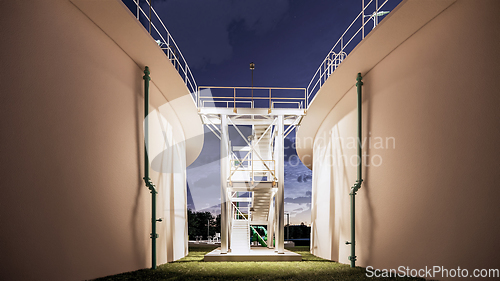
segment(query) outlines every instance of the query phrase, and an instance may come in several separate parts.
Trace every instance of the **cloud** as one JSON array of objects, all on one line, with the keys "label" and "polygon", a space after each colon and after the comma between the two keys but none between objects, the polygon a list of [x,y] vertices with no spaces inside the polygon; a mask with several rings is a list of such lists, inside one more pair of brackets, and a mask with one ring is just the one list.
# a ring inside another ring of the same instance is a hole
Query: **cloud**
[{"label": "cloud", "polygon": [[298,197],[294,198],[286,198],[284,199],[285,203],[294,203],[298,204],[311,203],[311,197]]},{"label": "cloud", "polygon": [[285,201],[285,212],[290,213],[290,217],[292,218],[291,223],[296,224],[303,222],[307,225],[310,221],[311,201],[311,191],[306,191],[305,194],[307,196],[301,196],[293,198],[286,197],[284,201]]},{"label": "cloud", "polygon": [[274,29],[277,23],[286,13],[289,8],[288,0],[279,0],[269,1],[265,0],[243,1],[230,1],[224,0],[204,1],[166,0],[153,2],[154,8],[165,23],[178,45],[191,68],[201,69],[208,64],[219,64],[231,58],[233,50],[230,38],[230,31],[236,23],[248,31],[262,34]]},{"label": "cloud", "polygon": [[310,221],[311,217],[310,213],[311,205],[310,203],[293,203],[285,202],[285,211],[286,213],[290,213],[290,218],[291,224],[298,224],[302,222],[306,223],[307,225]]}]

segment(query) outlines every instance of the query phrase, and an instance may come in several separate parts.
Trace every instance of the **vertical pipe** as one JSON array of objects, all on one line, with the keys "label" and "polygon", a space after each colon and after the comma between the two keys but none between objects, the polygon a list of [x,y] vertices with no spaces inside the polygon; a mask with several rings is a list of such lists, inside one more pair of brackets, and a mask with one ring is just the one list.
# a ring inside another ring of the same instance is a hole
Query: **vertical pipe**
[{"label": "vertical pipe", "polygon": [[144,156],[144,171],[145,177],[144,177],[146,181],[150,180],[149,175],[149,162],[148,158],[147,149],[149,135],[148,120],[147,116],[149,112],[149,89],[150,73],[149,68],[150,67],[146,66],[144,72],[145,75],[143,77],[144,81],[144,117],[145,115],[144,128],[145,147]]},{"label": "vertical pipe", "polygon": [[350,263],[350,267],[355,267],[356,258],[355,253],[355,193],[352,191],[350,194],[351,200],[350,204],[351,218],[351,242],[349,242],[349,243],[351,247],[351,254],[349,257]]},{"label": "vertical pipe", "polygon": [[350,267],[355,267],[356,258],[355,251],[355,196],[357,192],[361,186],[362,181],[362,148],[361,144],[362,134],[362,85],[363,85],[361,73],[358,73],[356,80],[357,80],[356,86],[357,88],[357,101],[358,121],[357,132],[358,136],[357,141],[358,141],[357,146],[358,161],[357,172],[357,178],[356,182],[351,189],[351,194],[350,192],[351,200],[351,241],[346,243],[351,245],[351,254],[348,259],[351,261]]},{"label": "vertical pipe", "polygon": [[361,73],[358,73],[356,86],[357,86],[357,100],[358,122],[358,126],[357,130],[358,136],[358,145],[357,149],[358,155],[358,167],[357,180],[359,185],[358,188],[360,187],[362,179],[362,85],[363,85]]},{"label": "vertical pipe", "polygon": [[152,216],[151,220],[152,226],[152,233],[149,235],[152,239],[152,269],[156,269],[156,240],[158,236],[156,232],[156,196],[157,192],[154,185],[151,180],[149,176],[149,161],[147,152],[147,148],[149,139],[149,133],[148,118],[147,118],[149,111],[149,81],[151,80],[150,75],[149,67],[146,65],[144,72],[144,96],[145,94],[144,103],[144,114],[145,118],[144,125],[145,142],[144,161],[144,171],[145,175],[143,179],[144,179],[146,185],[150,190],[152,197]]},{"label": "vertical pipe", "polygon": [[156,258],[156,239],[158,238],[158,234],[156,232],[156,196],[157,192],[154,188],[152,191],[151,189],[152,199],[152,232],[151,236],[152,240],[152,269],[156,269],[157,265]]}]

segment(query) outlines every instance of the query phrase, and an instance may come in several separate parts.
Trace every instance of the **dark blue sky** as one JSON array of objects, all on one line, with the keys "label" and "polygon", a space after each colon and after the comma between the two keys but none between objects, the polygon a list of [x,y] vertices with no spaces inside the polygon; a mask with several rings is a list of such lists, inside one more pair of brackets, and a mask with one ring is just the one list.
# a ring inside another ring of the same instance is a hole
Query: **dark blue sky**
[{"label": "dark blue sky", "polygon": [[348,25],[360,11],[361,1],[267,1],[263,0],[253,1],[167,1],[153,0],[153,5],[176,41],[192,70],[198,85],[225,86],[248,86],[252,83],[248,64],[253,61],[256,65],[254,79],[254,86],[306,87],[320,63]]},{"label": "dark blue sky", "polygon": [[[361,10],[361,0],[317,0],[313,1],[299,0],[254,0],[250,1],[234,0],[152,0],[153,6],[173,37],[188,63],[198,84],[204,86],[250,86],[251,82],[249,63],[253,61],[256,65],[254,76],[254,86],[295,87],[306,87],[320,64],[334,44]],[[391,10],[402,0],[389,0],[382,10]],[[135,5],[132,0],[123,0],[135,13]],[[373,12],[375,0],[367,9],[367,13]],[[146,0],[139,0],[143,8],[147,11]],[[347,51],[351,50],[358,43],[354,41]],[[366,31],[370,30],[371,24],[367,25]],[[378,0],[380,5],[385,0]]]},{"label": "dark blue sky", "polygon": [[[299,0],[254,0],[250,1],[234,0],[152,0],[153,6],[173,37],[188,63],[199,86],[251,86],[250,62],[255,62],[254,86],[285,87],[307,87],[313,75],[329,51],[361,10],[361,0],[317,0],[313,1]],[[218,208],[209,208],[217,205],[220,199],[220,183],[218,155],[219,151],[219,141],[206,129],[205,144],[201,155],[188,169],[188,182],[196,209],[200,210],[208,207],[210,211],[216,211]],[[291,223],[310,223],[311,171],[289,156],[297,154],[293,148],[288,148],[285,166],[285,212],[291,212]],[[402,0],[390,0],[382,10],[391,10]],[[292,146],[294,142],[294,132],[286,143]],[[132,0],[123,0],[134,11]],[[346,51],[350,52],[358,42],[354,41]],[[373,13],[375,1],[366,13]],[[146,10],[145,0],[140,0]]]}]

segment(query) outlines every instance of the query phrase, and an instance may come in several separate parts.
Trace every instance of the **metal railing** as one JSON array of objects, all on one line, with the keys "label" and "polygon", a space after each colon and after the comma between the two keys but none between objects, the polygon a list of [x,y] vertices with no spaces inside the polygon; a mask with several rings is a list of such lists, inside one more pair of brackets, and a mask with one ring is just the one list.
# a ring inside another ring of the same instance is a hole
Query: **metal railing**
[{"label": "metal railing", "polygon": [[[314,100],[316,94],[329,77],[342,62],[357,44],[362,41],[367,33],[375,28],[379,21],[379,17],[384,16],[390,12],[380,10],[389,2],[399,3],[402,0],[361,0],[362,7],[361,11],[351,23],[337,41],[318,68],[307,87],[306,104],[306,110]],[[365,26],[371,22],[373,20],[373,27],[369,30]],[[355,26],[360,26],[356,31]],[[382,2],[379,6],[379,1]]]},{"label": "metal railing", "polygon": [[[219,107],[232,108],[236,111],[236,108],[267,108],[271,110],[275,108],[288,108],[305,109],[307,95],[306,88],[291,88],[269,87],[228,87],[206,86],[198,86],[198,108],[211,107]],[[207,91],[210,95],[203,95],[203,89],[211,89]],[[286,94],[282,92],[286,90]]]},{"label": "metal railing", "polygon": [[239,209],[244,208],[238,206],[232,202],[231,203],[231,204],[233,208],[233,213],[232,211],[233,220],[246,220],[248,223],[251,219],[250,203],[249,205],[248,203],[246,207],[247,209],[247,213],[244,213]]},{"label": "metal railing", "polygon": [[[194,77],[185,59],[172,36],[155,10],[151,5],[151,0],[122,0],[129,8],[130,10],[149,32],[158,45],[163,51],[174,66],[183,80],[192,97],[195,104],[198,104],[197,95],[197,85]],[[129,7],[135,5],[135,7]],[[131,5],[126,4],[131,3]]]},{"label": "metal railing", "polygon": [[[255,174],[270,174],[265,176],[270,178],[274,181],[278,180],[275,175],[276,174],[275,167],[275,160],[266,160],[248,159],[244,158],[243,160],[236,158],[232,155],[231,160],[230,171],[230,175],[228,180],[231,182],[233,181],[232,177],[234,176],[236,172],[242,172],[249,173],[251,182],[254,182],[255,178]],[[253,163],[260,163],[262,168],[254,167],[258,165]]]}]

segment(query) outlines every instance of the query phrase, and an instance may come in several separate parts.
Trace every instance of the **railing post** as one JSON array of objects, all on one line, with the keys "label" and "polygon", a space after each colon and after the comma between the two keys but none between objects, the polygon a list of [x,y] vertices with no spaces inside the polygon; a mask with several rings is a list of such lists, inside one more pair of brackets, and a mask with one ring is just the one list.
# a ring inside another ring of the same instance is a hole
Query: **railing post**
[{"label": "railing post", "polygon": [[269,106],[268,113],[270,114],[272,110],[272,102],[271,93],[271,89],[269,89]]},{"label": "railing post", "polygon": [[364,26],[365,21],[364,20],[364,15],[365,15],[364,11],[365,9],[364,0],[362,0],[362,14],[361,18],[362,24],[362,39],[366,38],[365,37]]},{"label": "railing post", "polygon": [[309,97],[308,92],[308,88],[306,88],[305,91],[305,109],[307,110],[309,105],[308,98]]},{"label": "railing post", "polygon": [[149,2],[149,33],[151,36],[151,25],[152,27],[151,16],[152,4],[151,2],[152,0],[147,1]]},{"label": "railing post", "polygon": [[236,88],[233,88],[233,112],[236,113],[237,113],[236,106]]},{"label": "railing post", "polygon": [[198,110],[200,107],[200,97],[199,99],[200,95],[200,88],[198,85],[196,99],[196,103]]}]

